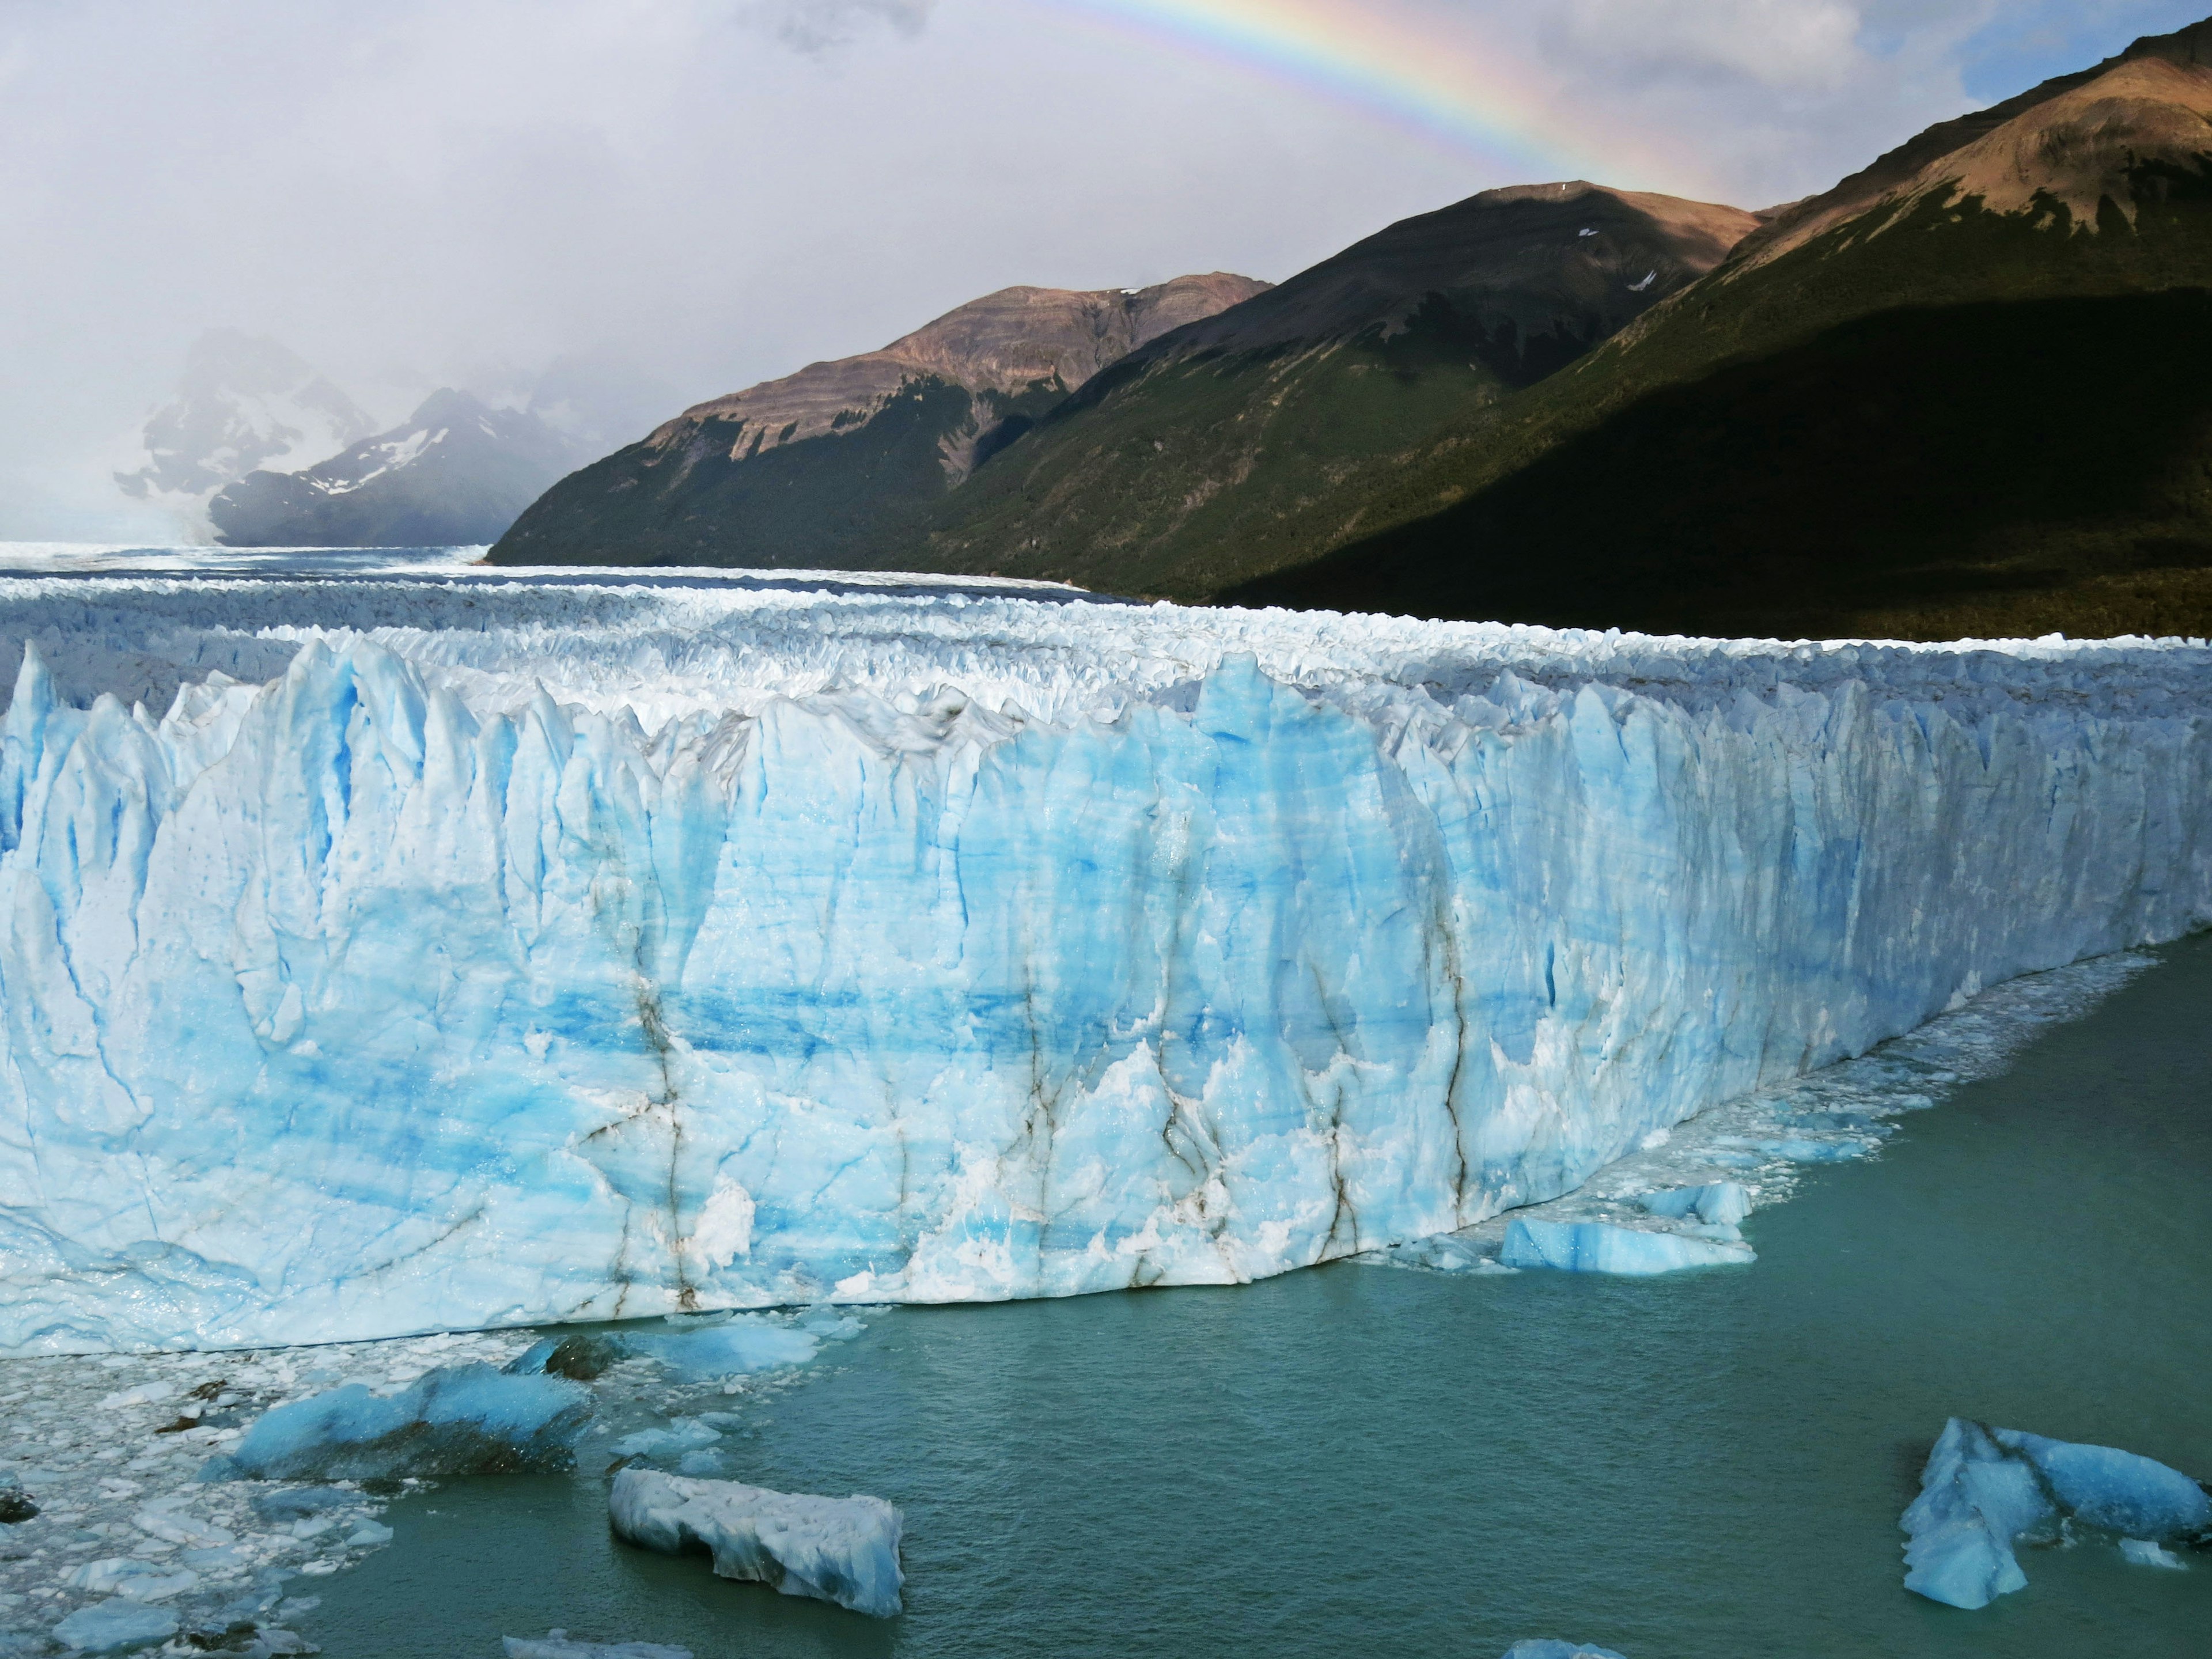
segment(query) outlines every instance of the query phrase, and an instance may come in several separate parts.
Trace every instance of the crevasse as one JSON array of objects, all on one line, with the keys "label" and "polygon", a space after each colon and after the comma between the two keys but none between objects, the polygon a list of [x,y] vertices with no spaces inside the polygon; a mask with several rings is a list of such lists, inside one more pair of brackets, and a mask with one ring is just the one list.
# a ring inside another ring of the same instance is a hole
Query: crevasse
[{"label": "crevasse", "polygon": [[[448,593],[405,625],[313,622],[319,598],[218,627],[125,583],[96,627],[68,633],[50,591],[16,602],[22,656],[0,761],[0,1349],[13,1352],[299,1341],[818,1300],[968,1300],[1243,1280],[1455,1227],[1569,1189],[1654,1132],[1730,1095],[1863,1049],[1997,979],[2185,932],[2212,916],[2203,649],[2183,645],[1962,650],[1762,647],[1009,600],[625,598],[554,641],[526,615],[457,621]],[[167,713],[60,695],[65,657],[77,679],[179,687]],[[168,665],[126,667],[126,635]]]}]

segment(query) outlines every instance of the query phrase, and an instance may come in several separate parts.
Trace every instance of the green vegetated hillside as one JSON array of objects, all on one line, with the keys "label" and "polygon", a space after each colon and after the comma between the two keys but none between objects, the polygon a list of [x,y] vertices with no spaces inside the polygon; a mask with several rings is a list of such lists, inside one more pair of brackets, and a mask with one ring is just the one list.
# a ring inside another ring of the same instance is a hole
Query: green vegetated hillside
[{"label": "green vegetated hillside", "polygon": [[550,491],[494,550],[501,562],[674,562],[954,571],[1061,579],[1121,593],[1715,634],[1977,635],[2212,631],[2212,21],[1926,131],[1822,194],[1763,215],[1571,182],[1493,191],[1389,228],[1272,289],[1237,277],[1186,278],[1136,297],[1006,289],[887,347],[703,405]]},{"label": "green vegetated hillside", "polygon": [[519,518],[490,554],[496,563],[696,563],[778,568],[866,568],[915,546],[927,508],[1079,386],[1150,339],[1263,291],[1267,284],[1223,272],[1137,289],[1085,291],[1015,287],[981,298],[875,352],[811,365],[794,374],[696,406],[637,442],[563,479]]},{"label": "green vegetated hillside", "polygon": [[1709,633],[1863,634],[1923,637],[2212,632],[2212,25],[2200,25],[1936,132],[1954,144],[1916,146],[1776,220],[1709,277],[1586,361],[1529,392],[1484,430],[1442,447],[1360,502],[1365,520],[1348,536],[1313,517],[1284,530],[1316,556],[1260,568],[1219,594],[1243,600]]},{"label": "green vegetated hillside", "polygon": [[1361,522],[1364,501],[1445,437],[1482,430],[1515,392],[1543,380],[1709,270],[1758,222],[1741,210],[1575,182],[1494,191],[1392,227],[1221,315],[1165,335],[1098,377],[936,507],[922,567],[1049,576],[1103,587],[1196,599],[1308,552],[1316,534],[1334,541]]}]

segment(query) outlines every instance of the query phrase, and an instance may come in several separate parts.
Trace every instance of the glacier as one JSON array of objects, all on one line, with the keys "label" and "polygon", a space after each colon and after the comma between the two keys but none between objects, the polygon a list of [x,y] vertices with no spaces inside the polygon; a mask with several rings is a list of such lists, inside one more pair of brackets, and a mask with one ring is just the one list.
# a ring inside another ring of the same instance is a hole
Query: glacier
[{"label": "glacier", "polygon": [[1564,1192],[1701,1109],[1856,1054],[2010,976],[2179,935],[2212,920],[2207,650],[2202,641],[1783,644],[1110,603],[1039,586],[869,578],[465,571],[321,579],[125,574],[0,579],[0,1352],[267,1346],[764,1306],[990,1299],[1251,1279],[1454,1231]]}]

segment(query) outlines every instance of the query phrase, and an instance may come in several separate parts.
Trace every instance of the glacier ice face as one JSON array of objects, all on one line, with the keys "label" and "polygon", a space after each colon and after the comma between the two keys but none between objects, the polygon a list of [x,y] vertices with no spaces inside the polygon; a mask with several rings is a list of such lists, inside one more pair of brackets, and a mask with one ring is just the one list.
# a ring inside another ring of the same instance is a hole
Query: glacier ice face
[{"label": "glacier ice face", "polygon": [[2019,1538],[2051,1534],[2069,1520],[2124,1535],[2119,1545],[2130,1561],[2143,1564],[2166,1542],[2212,1543],[2212,1495],[2198,1482],[2151,1459],[2109,1447],[2063,1442],[1955,1418],[1948,1420],[1923,1469],[1921,1492],[1899,1523],[1907,1534],[1905,1587],[1928,1598],[1963,1608],[1976,1609],[2027,1583],[2013,1549]]},{"label": "glacier ice face", "polygon": [[732,1481],[690,1479],[638,1468],[619,1470],[610,1491],[610,1518],[616,1534],[636,1545],[670,1554],[702,1546],[712,1555],[714,1572],[723,1577],[767,1583],[786,1595],[825,1601],[878,1618],[899,1613],[903,1580],[899,1555],[902,1523],[899,1510],[881,1498],[859,1495],[842,1498],[777,1492]]},{"label": "glacier ice face", "polygon": [[1663,641],[1381,619],[1109,605],[968,591],[501,574],[433,580],[0,580],[0,659],[21,658],[0,753],[0,1352],[246,1345],[804,1303],[979,1299],[1251,1278],[1452,1230],[1559,1193],[1699,1109],[1866,1048],[1998,979],[2187,931],[2212,915],[2204,648],[2177,643],[1936,647]]}]

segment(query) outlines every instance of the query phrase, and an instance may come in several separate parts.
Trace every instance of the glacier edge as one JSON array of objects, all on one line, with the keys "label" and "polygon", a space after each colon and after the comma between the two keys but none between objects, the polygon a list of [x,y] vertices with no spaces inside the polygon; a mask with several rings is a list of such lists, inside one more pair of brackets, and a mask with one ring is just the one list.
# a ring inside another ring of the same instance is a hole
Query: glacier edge
[{"label": "glacier edge", "polygon": [[[49,640],[27,646],[0,744],[0,1352],[258,1345],[813,1301],[972,1300],[1251,1279],[1456,1227],[1568,1190],[1649,1134],[1722,1099],[1870,1047],[1987,983],[2189,931],[2212,915],[2201,647],[1875,654],[1815,662],[1776,647],[1746,672],[1645,641],[1531,664],[1521,642],[1440,625],[1391,624],[1434,660],[1369,666],[1343,617],[1331,672],[1306,674],[1252,647],[1267,619],[1211,623],[1132,608],[1053,619],[1144,664],[1129,696],[988,695],[1027,623],[1021,603],[907,602],[958,654],[810,680],[824,648],[743,597],[744,695],[697,675],[675,705],[614,623],[592,637],[594,695],[573,695],[527,628],[260,626],[289,659],[262,682],[194,671],[160,718],[108,694],[78,709],[58,691]],[[1209,651],[1157,632],[1219,626]]]}]

